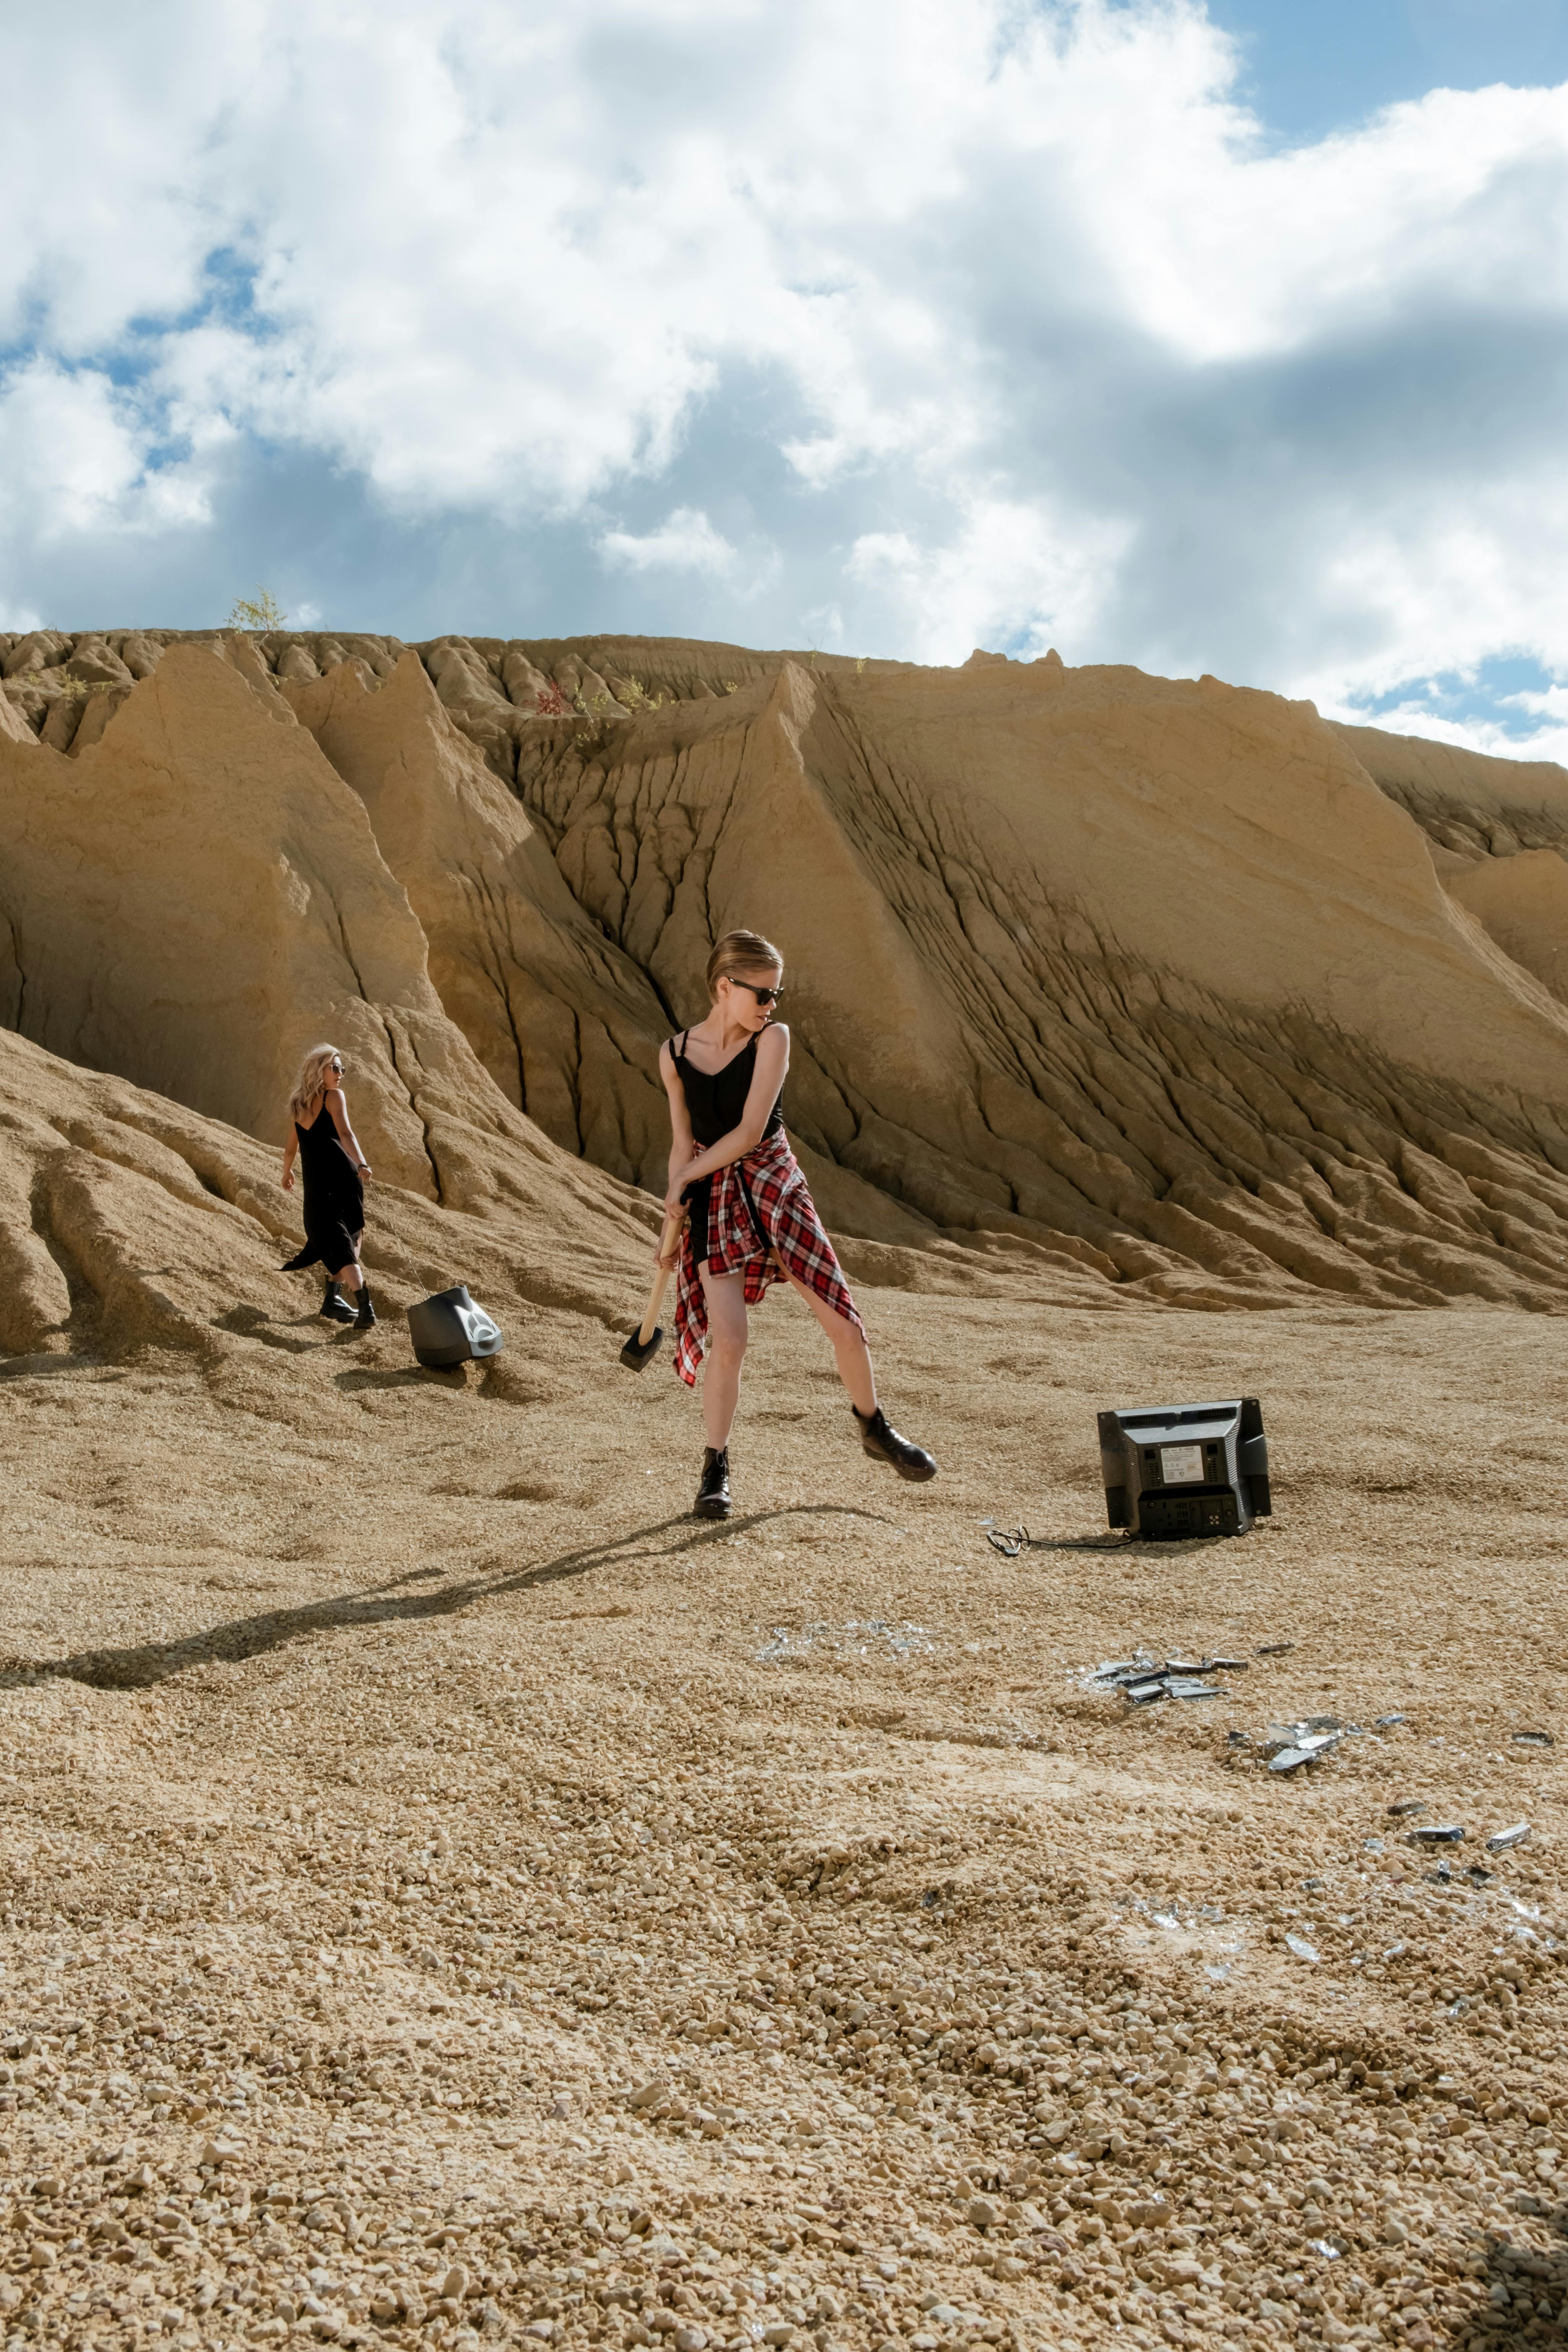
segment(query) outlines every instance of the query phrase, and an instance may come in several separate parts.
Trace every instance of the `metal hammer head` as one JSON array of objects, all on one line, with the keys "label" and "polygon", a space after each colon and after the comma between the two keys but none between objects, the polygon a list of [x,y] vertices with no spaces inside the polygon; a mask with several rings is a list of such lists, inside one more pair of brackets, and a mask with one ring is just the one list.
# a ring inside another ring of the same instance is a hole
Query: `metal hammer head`
[{"label": "metal hammer head", "polygon": [[650,1362],[658,1351],[664,1335],[662,1327],[656,1327],[646,1345],[640,1340],[640,1328],[633,1332],[621,1349],[619,1360],[623,1366],[635,1371],[640,1371]]}]

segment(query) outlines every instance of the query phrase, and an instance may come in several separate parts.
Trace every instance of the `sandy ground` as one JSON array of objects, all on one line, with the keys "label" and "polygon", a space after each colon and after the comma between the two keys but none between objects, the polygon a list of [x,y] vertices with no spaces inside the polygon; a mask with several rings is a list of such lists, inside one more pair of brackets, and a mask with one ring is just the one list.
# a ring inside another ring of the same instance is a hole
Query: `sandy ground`
[{"label": "sandy ground", "polygon": [[[0,1706],[4,2316],[9,2342],[651,2342],[705,2347],[1343,2343],[1554,2340],[1568,2284],[1555,2179],[1568,2114],[1561,2032],[1563,1752],[1517,1737],[1556,1733],[1563,1663],[1563,1325],[1501,1311],[1184,1315],[864,1294],[891,1416],[941,1456],[937,1484],[907,1488],[864,1459],[805,1310],[774,1297],[755,1318],[727,1528],[686,1517],[702,1444],[696,1408],[663,1361],[635,1380],[601,1329],[540,1311],[489,1374],[421,1375],[390,1318],[369,1341],[311,1320],[231,1319],[255,1378],[211,1387],[188,1356],[22,1363],[0,1381],[6,1622]],[[1099,1406],[1251,1393],[1265,1402],[1277,1517],[1238,1542],[1146,1548],[1106,1537],[1094,1433]],[[1137,1645],[1248,1658],[1221,1700],[1129,1711],[1083,1675]],[[1270,1721],[1323,1714],[1365,1728],[1289,1780],[1267,1771],[1255,1738]],[[1406,1829],[1462,1822],[1447,1885]],[[1037,1538],[1015,1562],[988,1545],[988,1519]],[[1524,1819],[1531,1837],[1495,1857],[1485,1838]]]}]

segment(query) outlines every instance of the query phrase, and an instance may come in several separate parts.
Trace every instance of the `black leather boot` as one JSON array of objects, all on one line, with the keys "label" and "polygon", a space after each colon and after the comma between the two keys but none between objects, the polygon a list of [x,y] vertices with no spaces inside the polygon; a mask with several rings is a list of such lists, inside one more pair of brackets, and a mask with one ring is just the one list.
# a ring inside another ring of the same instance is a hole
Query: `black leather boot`
[{"label": "black leather boot", "polygon": [[731,1513],[731,1500],[729,1488],[729,1467],[727,1448],[716,1450],[709,1446],[705,1451],[700,1485],[693,1507],[693,1515],[707,1518],[727,1518]]},{"label": "black leather boot", "polygon": [[326,1284],[323,1298],[318,1313],[321,1318],[344,1324],[353,1322],[353,1309],[344,1298],[336,1281],[329,1280]]},{"label": "black leather boot", "polygon": [[362,1284],[358,1293],[358,1310],[354,1319],[356,1328],[363,1330],[374,1327],[377,1319],[367,1284]]},{"label": "black leather boot", "polygon": [[904,1437],[890,1426],[880,1406],[868,1419],[851,1407],[866,1454],[890,1464],[904,1479],[917,1483],[928,1481],[937,1474],[938,1465],[932,1454]]}]

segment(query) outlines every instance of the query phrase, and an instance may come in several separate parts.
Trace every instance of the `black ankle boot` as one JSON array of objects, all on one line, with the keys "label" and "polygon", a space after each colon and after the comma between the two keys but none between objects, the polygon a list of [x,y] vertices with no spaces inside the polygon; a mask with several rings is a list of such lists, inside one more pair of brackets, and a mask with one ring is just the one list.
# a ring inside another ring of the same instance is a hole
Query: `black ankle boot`
[{"label": "black ankle boot", "polygon": [[329,1280],[326,1284],[323,1298],[318,1313],[321,1318],[342,1323],[350,1323],[354,1319],[353,1309],[342,1297],[339,1285],[336,1281]]},{"label": "black ankle boot", "polygon": [[880,1407],[868,1418],[851,1406],[866,1454],[890,1464],[903,1479],[917,1483],[928,1481],[937,1474],[938,1464],[929,1452],[910,1441],[891,1427]]},{"label": "black ankle boot", "polygon": [[358,1310],[354,1319],[356,1328],[363,1330],[374,1327],[377,1319],[367,1284],[362,1284],[358,1293]]},{"label": "black ankle boot", "polygon": [[729,1487],[729,1468],[727,1448],[716,1450],[709,1446],[705,1451],[700,1486],[693,1507],[693,1515],[708,1518],[727,1518],[731,1513],[731,1501]]}]

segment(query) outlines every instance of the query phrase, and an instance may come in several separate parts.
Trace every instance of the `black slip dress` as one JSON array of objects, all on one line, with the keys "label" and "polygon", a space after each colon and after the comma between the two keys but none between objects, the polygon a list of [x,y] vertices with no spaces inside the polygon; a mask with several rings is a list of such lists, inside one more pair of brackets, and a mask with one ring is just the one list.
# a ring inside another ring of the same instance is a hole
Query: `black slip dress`
[{"label": "black slip dress", "polygon": [[300,1270],[321,1262],[331,1277],[356,1260],[364,1223],[363,1182],[337,1131],[325,1099],[310,1126],[295,1125],[303,1189],[304,1248],[283,1270]]},{"label": "black slip dress", "polygon": [[[715,1144],[740,1125],[755,1073],[756,1040],[755,1035],[716,1073],[704,1073],[688,1059],[685,1049],[689,1032],[669,1041],[672,1056],[681,1079],[694,1139],[704,1150]],[[688,1209],[694,1263],[700,1267],[708,1257],[708,1225],[712,1177],[705,1177],[685,1189],[682,1197]],[[784,1130],[781,1092],[771,1109],[762,1140],[766,1140]]]}]

